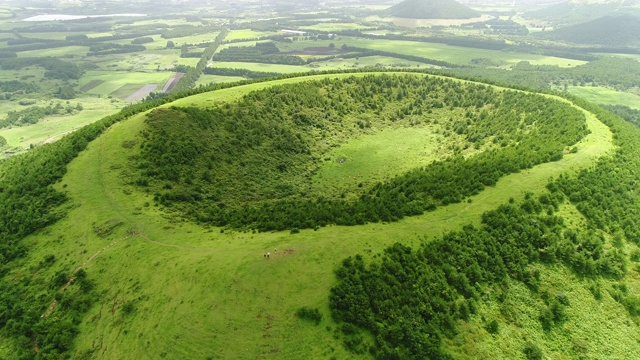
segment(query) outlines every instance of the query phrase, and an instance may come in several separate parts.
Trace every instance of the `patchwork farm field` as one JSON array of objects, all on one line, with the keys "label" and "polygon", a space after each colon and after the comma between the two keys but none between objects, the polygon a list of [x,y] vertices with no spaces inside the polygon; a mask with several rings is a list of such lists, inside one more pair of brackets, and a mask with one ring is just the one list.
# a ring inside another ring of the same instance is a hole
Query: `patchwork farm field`
[{"label": "patchwork farm field", "polygon": [[242,29],[238,30],[231,30],[225,39],[229,41],[233,41],[245,39],[252,39],[278,34],[277,32],[268,32],[256,31],[248,29]]},{"label": "patchwork farm field", "polygon": [[408,55],[412,55],[439,60],[461,65],[470,65],[472,59],[481,58],[487,58],[504,62],[505,64],[514,65],[521,61],[528,61],[534,65],[557,65],[561,67],[573,67],[587,63],[584,61],[546,56],[481,49],[476,49],[433,43],[406,41],[392,41],[381,39],[367,39],[351,38],[342,36],[332,40],[301,41],[285,44],[279,44],[278,46],[282,52],[299,51],[311,46],[316,47],[327,46],[333,42],[338,49],[343,44],[350,46],[391,52]]},{"label": "patchwork farm field", "polygon": [[[47,141],[54,141],[63,135],[78,129],[84,126],[99,120],[106,115],[117,112],[123,105],[122,101],[117,101],[113,99],[89,97],[82,97],[73,100],[73,104],[78,103],[82,104],[83,110],[76,114],[64,116],[50,116],[35,124],[27,126],[7,128],[0,129],[0,136],[4,137],[10,146],[22,148],[29,148],[30,145],[41,145]],[[43,106],[48,103],[37,103],[36,105]]]},{"label": "patchwork farm field", "polygon": [[110,96],[123,99],[127,97],[140,88],[147,84],[157,84],[161,90],[165,83],[173,76],[173,73],[164,71],[158,72],[133,72],[101,71],[87,71],[80,82],[80,88],[86,85],[96,85],[88,87],[87,93],[106,97]]}]

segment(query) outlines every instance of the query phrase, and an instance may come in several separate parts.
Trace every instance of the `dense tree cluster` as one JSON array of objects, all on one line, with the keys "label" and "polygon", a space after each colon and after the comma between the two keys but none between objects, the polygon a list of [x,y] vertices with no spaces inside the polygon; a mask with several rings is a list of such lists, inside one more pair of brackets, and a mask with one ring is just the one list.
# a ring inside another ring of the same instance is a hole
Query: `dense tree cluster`
[{"label": "dense tree cluster", "polygon": [[213,61],[242,62],[253,62],[292,65],[303,65],[307,63],[300,57],[291,55],[280,54],[280,51],[273,42],[265,42],[263,43],[258,43],[252,47],[243,46],[235,47],[229,47],[222,50],[213,56]]},{"label": "dense tree cluster", "polygon": [[[462,200],[481,191],[486,186],[494,185],[500,177],[541,163],[560,159],[566,147],[578,141],[587,132],[583,114],[565,104],[522,92],[497,91],[490,87],[434,78],[382,75],[284,85],[249,94],[237,104],[202,110],[191,108],[160,109],[150,114],[139,161],[140,177],[136,182],[154,192],[156,202],[181,208],[198,220],[220,226],[253,227],[262,230],[280,230],[290,228],[311,228],[332,223],[350,225],[382,221],[393,221]],[[336,196],[309,194],[312,175],[319,167],[324,154],[345,138],[395,124],[416,125],[423,121],[443,122],[445,131],[463,136],[470,147],[490,146],[490,150],[469,158],[458,156],[437,162],[361,191],[361,195],[354,203]],[[370,125],[359,119],[370,118]]]},{"label": "dense tree cluster", "polygon": [[87,55],[90,56],[116,54],[124,53],[137,52],[147,50],[143,45],[130,45],[126,44],[124,45],[113,43],[99,43],[90,46]]},{"label": "dense tree cluster", "polygon": [[[416,250],[399,244],[389,247],[380,256],[367,264],[360,255],[345,259],[336,272],[338,283],[331,291],[330,305],[334,319],[340,323],[345,345],[354,352],[372,352],[378,359],[450,359],[441,346],[442,339],[455,334],[457,320],[466,320],[475,312],[486,290],[491,288],[504,289],[511,279],[525,282],[535,294],[540,276],[528,266],[537,262],[550,263],[563,262],[585,276],[612,275],[618,277],[624,275],[625,257],[619,255],[617,249],[603,251],[604,240],[593,232],[579,233],[565,227],[562,218],[552,215],[563,196],[544,194],[537,199],[530,195],[520,205],[508,204],[483,214],[480,227],[468,225],[461,230],[448,233],[441,238],[422,245]],[[548,330],[566,317],[564,309],[570,303],[561,295],[547,300],[549,308],[541,313],[541,325]],[[372,335],[373,344],[364,339],[367,332]],[[583,264],[593,265],[584,270]]]},{"label": "dense tree cluster", "polygon": [[57,115],[62,115],[69,114],[81,109],[81,106],[64,105],[58,102],[56,105],[50,105],[45,107],[37,106],[32,106],[22,110],[9,111],[5,118],[0,119],[0,128],[15,125],[20,126],[34,124],[38,122],[46,116]]},{"label": "dense tree cluster", "polygon": [[279,73],[271,72],[267,72],[253,71],[245,69],[232,69],[228,68],[206,67],[203,72],[209,75],[232,76],[236,76],[243,77],[249,79],[275,77],[279,75]]},{"label": "dense tree cluster", "polygon": [[[195,68],[190,67],[176,85],[171,91],[173,93],[183,92],[194,87],[196,82],[202,74],[209,62],[228,33],[228,29],[223,28],[217,36],[212,44],[207,47],[203,52],[201,57]],[[171,41],[167,42],[168,47]]]},{"label": "dense tree cluster", "polygon": [[32,83],[29,83],[16,80],[11,80],[7,81],[0,81],[0,92],[9,93],[18,93],[27,94],[35,92],[39,90],[38,86]]},{"label": "dense tree cluster", "polygon": [[3,70],[18,70],[28,66],[33,66],[35,65],[44,67],[46,71],[44,75],[49,78],[63,80],[77,80],[83,75],[84,70],[76,64],[50,57],[43,57],[41,58],[27,58],[5,59],[0,65]]}]

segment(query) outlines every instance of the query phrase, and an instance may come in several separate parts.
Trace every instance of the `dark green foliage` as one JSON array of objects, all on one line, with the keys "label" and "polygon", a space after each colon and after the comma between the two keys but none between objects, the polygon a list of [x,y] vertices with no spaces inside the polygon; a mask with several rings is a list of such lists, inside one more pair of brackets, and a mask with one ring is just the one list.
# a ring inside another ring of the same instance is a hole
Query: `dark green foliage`
[{"label": "dark green foliage", "polygon": [[[176,93],[188,90],[195,86],[196,82],[207,66],[209,61],[228,33],[228,29],[223,28],[214,41],[203,53],[200,60],[194,69],[189,67],[182,78],[179,81],[176,86],[171,89],[171,93]],[[167,42],[167,48],[171,45],[176,46],[170,41]]]},{"label": "dark green foliage", "polygon": [[535,344],[529,341],[523,350],[523,352],[527,360],[542,360],[543,358],[543,353],[541,349]]},{"label": "dark green foliage", "polygon": [[8,81],[0,81],[0,92],[17,93],[22,93],[26,94],[36,92],[39,90],[38,86],[32,83],[28,83],[15,80]]},{"label": "dark green foliage", "polygon": [[385,10],[381,14],[382,17],[394,17],[424,19],[466,19],[476,17],[480,15],[478,12],[466,6],[461,4],[454,0],[405,0],[400,3],[393,6]]},{"label": "dark green foliage", "polygon": [[[424,244],[416,250],[397,244],[385,250],[380,259],[366,266],[361,256],[346,259],[337,271],[338,285],[332,289],[330,300],[333,317],[339,322],[349,323],[371,332],[376,340],[377,358],[385,358],[392,355],[405,359],[437,358],[444,356],[440,347],[440,339],[455,334],[455,321],[467,316],[462,305],[478,298],[481,292],[480,284],[496,284],[508,277],[523,280],[528,276],[527,264],[545,259],[545,254],[563,243],[561,219],[552,216],[531,214],[514,205],[503,205],[499,209],[485,213],[481,227],[466,226],[462,231],[448,233],[440,240]],[[551,320],[562,317],[562,313],[554,308],[549,312]]]},{"label": "dark green foliage", "polygon": [[7,142],[5,138],[1,136],[0,137],[0,148],[1,148],[7,145]]},{"label": "dark green foliage", "polygon": [[49,57],[43,57],[41,58],[30,58],[8,59],[3,61],[0,66],[3,70],[18,70],[28,66],[36,65],[44,67],[46,69],[45,76],[49,78],[63,80],[79,79],[85,71],[73,63]]},{"label": "dark green foliage", "polygon": [[[376,340],[376,356],[381,359],[392,355],[405,359],[437,358],[444,355],[440,346],[440,339],[454,335],[456,319],[466,319],[474,301],[478,300],[485,286],[498,286],[509,277],[527,283],[532,276],[528,267],[532,262],[560,262],[570,265],[573,257],[582,256],[596,262],[599,255],[572,245],[572,235],[566,231],[562,219],[537,212],[530,212],[517,205],[502,205],[496,210],[484,213],[481,227],[465,226],[462,231],[447,233],[442,239],[423,244],[416,250],[398,244],[386,249],[380,258],[367,265],[359,255],[345,260],[336,272],[338,283],[331,291],[330,304],[334,320],[356,326],[355,332],[365,330],[371,333]],[[547,332],[567,318],[566,307],[570,306],[568,298],[561,293],[553,297],[543,294],[546,304],[541,310],[540,321]],[[621,292],[621,302],[634,311],[640,302]],[[498,333],[498,323],[494,320],[485,327],[491,334]],[[592,275],[607,275],[603,271]]]},{"label": "dark green foliage", "polygon": [[0,51],[0,59],[4,59],[15,58],[17,57],[17,53],[12,51]]},{"label": "dark green foliage", "polygon": [[245,46],[241,47],[230,47],[222,50],[213,56],[213,60],[218,61],[228,61],[268,63],[276,64],[297,65],[303,65],[307,63],[301,58],[297,56],[279,54],[279,50],[273,42],[267,42],[263,43],[258,43],[253,47],[249,47]]},{"label": "dark green foliage", "polygon": [[137,38],[132,40],[131,43],[132,44],[136,45],[137,44],[142,44],[154,42],[153,38],[151,37],[140,37],[142,38]]},{"label": "dark green foliage", "polygon": [[146,50],[146,47],[139,45],[124,45],[113,43],[96,43],[98,44],[91,45],[87,54],[89,56],[101,55],[116,54],[124,53],[137,52]]},{"label": "dark green foliage", "polygon": [[46,116],[57,115],[63,115],[72,113],[77,110],[77,106],[74,107],[70,105],[64,106],[60,103],[53,106],[50,105],[45,107],[33,106],[27,108],[23,110],[15,111],[9,111],[6,117],[0,120],[0,128],[12,125],[18,126],[34,124],[38,122]]},{"label": "dark green foliage", "polygon": [[374,50],[363,48],[345,46],[347,47],[343,47],[343,51],[353,52],[345,55],[336,55],[323,58],[310,58],[306,61],[309,63],[320,61],[325,61],[332,58],[356,58],[368,56],[382,56],[396,58],[444,67],[451,68],[463,68],[463,66],[440,60],[426,58],[414,55],[403,54],[379,50]]},{"label": "dark green foliage", "polygon": [[640,41],[637,36],[640,31],[640,19],[634,16],[628,15],[621,15],[617,16],[606,16],[583,23],[556,29],[553,31],[540,32],[535,35],[545,39],[561,40],[572,43],[593,44],[608,46],[628,46],[639,45]]},{"label": "dark green foliage", "polygon": [[639,127],[640,127],[640,110],[633,109],[627,106],[623,105],[607,105],[605,106],[601,106],[605,109],[619,116],[625,120]]},{"label": "dark green foliage", "polygon": [[80,34],[76,35],[68,35],[64,38],[68,41],[85,41],[89,39],[87,35],[85,34]]},{"label": "dark green foliage", "polygon": [[63,85],[65,86],[60,86],[54,95],[56,97],[60,99],[64,99],[67,100],[72,99],[76,97],[76,93],[73,87],[69,85]]},{"label": "dark green foliage", "polygon": [[485,327],[485,328],[490,334],[494,334],[494,335],[499,333],[499,325],[498,321],[494,319],[495,320],[490,321]]},{"label": "dark green foliage", "polygon": [[[367,222],[392,221],[431,210],[438,206],[458,202],[495,184],[500,177],[541,163],[560,159],[565,148],[579,140],[586,132],[583,114],[569,106],[534,95],[515,92],[497,92],[493,88],[438,79],[383,75],[286,85],[248,94],[237,105],[216,107],[208,110],[176,108],[156,110],[149,115],[140,157],[136,166],[141,170],[139,184],[146,184],[158,203],[179,208],[198,220],[220,226],[251,227],[264,231],[315,227],[330,224],[356,225]],[[445,130],[465,137],[468,142],[479,147],[490,141],[494,148],[470,158],[459,156],[436,162],[371,187],[352,189],[361,196],[352,202],[327,194],[309,196],[313,172],[319,168],[324,154],[344,139],[360,133],[394,125],[412,126],[411,119],[428,119],[432,116],[445,123]],[[447,119],[446,110],[458,112],[464,116]],[[358,125],[356,119],[371,118],[369,126]],[[347,136],[328,136],[337,132]]]},{"label": "dark green foliage", "polygon": [[244,77],[250,79],[260,78],[275,77],[279,75],[278,73],[253,71],[245,69],[231,69],[227,68],[207,67],[202,71],[206,74],[210,75],[233,76],[237,76]]},{"label": "dark green foliage", "polygon": [[317,325],[319,324],[322,318],[322,314],[320,312],[318,308],[300,307],[296,312],[296,316],[302,319],[309,320],[313,322]]}]

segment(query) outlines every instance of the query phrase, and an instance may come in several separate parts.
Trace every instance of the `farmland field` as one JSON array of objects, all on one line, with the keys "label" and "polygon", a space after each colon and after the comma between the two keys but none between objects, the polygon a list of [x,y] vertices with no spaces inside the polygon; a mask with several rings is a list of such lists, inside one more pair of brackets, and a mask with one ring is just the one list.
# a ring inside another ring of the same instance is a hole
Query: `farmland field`
[{"label": "farmland field", "polygon": [[202,75],[201,75],[196,84],[196,86],[203,85],[208,85],[211,83],[222,83],[233,82],[242,80],[246,80],[242,77],[232,76],[228,76],[210,75],[204,74]]},{"label": "farmland field", "polygon": [[65,46],[67,47],[62,47],[50,49],[47,49],[45,53],[43,50],[37,50],[23,51],[18,53],[18,57],[36,57],[43,56],[44,53],[47,56],[62,58],[77,57],[85,57],[89,49],[88,46]]},{"label": "farmland field", "polygon": [[194,66],[200,60],[197,58],[181,58],[179,55],[179,50],[159,50],[153,51],[149,51],[127,54],[103,55],[90,57],[87,61],[100,66],[103,70],[116,71],[131,71],[138,72],[164,70],[172,69],[177,65],[183,65]]},{"label": "farmland field", "polygon": [[245,39],[252,39],[277,34],[279,33],[274,32],[269,32],[255,31],[248,29],[242,29],[238,30],[231,30],[225,39],[225,40],[229,41]]},{"label": "farmland field", "polygon": [[569,86],[568,91],[573,94],[583,98],[593,103],[607,105],[624,105],[634,109],[640,110],[640,96],[632,93],[613,90],[608,88],[593,86]]},{"label": "farmland field", "polygon": [[161,88],[168,79],[172,77],[173,72],[126,72],[104,71],[87,71],[80,82],[80,86],[91,83],[95,84],[98,80],[102,82],[88,90],[87,93],[106,97],[122,88],[125,84],[131,88],[131,93],[119,91],[116,97],[126,97],[136,90],[146,84],[152,83],[159,84]]},{"label": "farmland field", "polygon": [[[8,144],[13,147],[27,148],[31,145],[40,145],[46,140],[59,135],[75,130],[100,119],[107,115],[117,112],[121,108],[124,103],[120,101],[105,98],[85,97],[80,97],[71,101],[72,104],[81,103],[84,109],[77,114],[66,116],[50,116],[33,125],[0,129],[0,135],[7,139]],[[46,104],[36,104],[42,106]]]},{"label": "farmland field", "polygon": [[318,24],[306,26],[301,26],[300,29],[305,30],[333,31],[337,31],[368,28],[371,26],[366,26],[354,23],[318,23]]},{"label": "farmland field", "polygon": [[302,50],[306,47],[328,46],[332,42],[338,48],[344,44],[351,46],[398,53],[408,55],[412,55],[444,61],[462,65],[469,65],[471,60],[475,58],[488,58],[502,61],[507,64],[514,65],[521,61],[527,61],[535,65],[557,65],[561,67],[572,67],[585,64],[584,61],[539,55],[491,50],[470,48],[434,43],[407,41],[393,41],[382,39],[363,39],[346,37],[342,36],[332,40],[302,41],[278,45],[282,52]]}]

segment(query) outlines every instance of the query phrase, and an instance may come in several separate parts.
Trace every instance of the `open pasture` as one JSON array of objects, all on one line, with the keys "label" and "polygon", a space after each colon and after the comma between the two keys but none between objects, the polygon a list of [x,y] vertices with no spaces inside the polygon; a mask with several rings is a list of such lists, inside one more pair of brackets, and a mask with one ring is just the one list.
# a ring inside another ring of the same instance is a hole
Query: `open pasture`
[{"label": "open pasture", "polygon": [[640,97],[639,95],[628,92],[617,91],[609,88],[594,86],[569,86],[567,89],[570,93],[583,98],[593,103],[607,105],[623,105],[631,108],[640,110]]},{"label": "open pasture", "polygon": [[584,64],[587,62],[576,60],[548,56],[490,50],[470,48],[434,43],[417,42],[409,41],[392,41],[381,39],[369,39],[343,38],[342,41],[335,41],[335,45],[339,46],[343,43],[352,46],[419,56],[440,60],[462,65],[469,65],[471,60],[475,58],[488,58],[502,61],[508,64],[514,65],[521,61],[528,61],[534,65],[557,65],[561,67],[572,67]]},{"label": "open pasture", "polygon": [[[114,113],[123,106],[122,102],[105,98],[87,97],[81,97],[71,100],[72,105],[79,103],[83,105],[83,110],[73,115],[61,116],[50,116],[33,125],[0,129],[0,135],[6,138],[9,145],[14,147],[27,148],[31,145],[40,145],[49,139],[54,140],[67,133],[73,131],[98,120],[109,114]],[[37,103],[38,106],[44,106],[49,103]]]},{"label": "open pasture", "polygon": [[327,46],[332,43],[338,48],[344,44],[351,46],[391,52],[407,55],[412,55],[439,60],[461,65],[470,65],[473,58],[488,58],[502,61],[507,64],[514,65],[521,61],[528,61],[534,65],[557,65],[561,67],[572,67],[585,64],[584,61],[539,55],[492,50],[471,48],[434,43],[409,41],[403,41],[380,39],[365,39],[340,36],[330,40],[304,41],[297,41],[290,43],[278,43],[278,47],[282,52],[295,51],[300,51],[307,47],[314,47]]},{"label": "open pasture", "polygon": [[195,66],[200,58],[180,58],[180,49],[164,49],[153,51],[149,50],[144,52],[121,54],[94,56],[85,59],[89,62],[98,65],[102,70],[113,71],[140,72],[149,72],[161,70],[163,71],[172,69],[177,65]]},{"label": "open pasture", "polygon": [[325,23],[321,22],[314,25],[305,26],[301,26],[300,29],[302,30],[333,31],[337,31],[350,30],[368,28],[371,26],[366,26],[355,23],[335,23],[329,22]]},{"label": "open pasture", "polygon": [[279,33],[273,32],[268,32],[256,31],[249,29],[240,29],[236,30],[231,30],[225,39],[225,40],[230,41],[246,39],[254,39],[266,36],[274,35]]},{"label": "open pasture", "polygon": [[[73,268],[110,243],[116,244],[94,259],[86,268],[90,278],[95,279],[103,296],[92,308],[82,323],[75,347],[79,353],[89,353],[97,346],[101,355],[116,358],[138,356],[176,358],[194,357],[247,358],[353,358],[334,337],[335,323],[330,319],[326,295],[333,284],[333,270],[347,256],[359,253],[367,258],[396,242],[415,245],[468,223],[477,223],[482,212],[508,201],[510,197],[522,198],[524,191],[543,192],[548,178],[570,170],[588,166],[611,149],[611,132],[591,116],[586,117],[591,133],[577,147],[579,153],[566,155],[562,160],[537,166],[532,169],[507,176],[467,202],[446,206],[421,216],[408,218],[396,223],[347,227],[331,226],[317,230],[302,230],[298,235],[282,232],[259,233],[228,231],[198,226],[148,206],[152,196],[131,189],[125,170],[127,158],[136,151],[121,146],[137,139],[136,134],[144,128],[142,114],[113,127],[94,142],[72,164],[59,186],[73,200],[69,215],[43,233],[32,236],[29,241],[34,247],[24,265],[34,265],[48,254],[59,254],[56,269]],[[244,93],[271,85],[262,83],[184,98],[175,104],[181,106],[231,101]],[[293,313],[302,306],[318,307],[323,317],[319,327],[297,318]],[[123,225],[107,238],[99,238],[93,228],[111,219],[122,221]],[[122,311],[126,302],[133,305],[133,311]],[[287,79],[273,84],[305,80]],[[268,260],[263,255],[268,251],[272,254]],[[137,235],[127,237],[133,228]]]},{"label": "open pasture", "polygon": [[89,46],[75,46],[75,45],[42,50],[36,50],[22,51],[17,53],[19,57],[40,57],[47,56],[59,58],[64,60],[68,60],[74,58],[84,58],[89,50]]},{"label": "open pasture", "polygon": [[234,76],[230,76],[210,75],[204,74],[202,75],[201,75],[196,83],[196,86],[204,85],[208,85],[212,83],[225,83],[238,81],[243,80],[246,78]]},{"label": "open pasture", "polygon": [[211,63],[210,67],[223,68],[236,68],[245,69],[253,71],[271,72],[284,73],[292,73],[305,72],[313,70],[307,66],[292,65],[270,64],[259,63],[241,62],[221,62],[215,61]]}]

